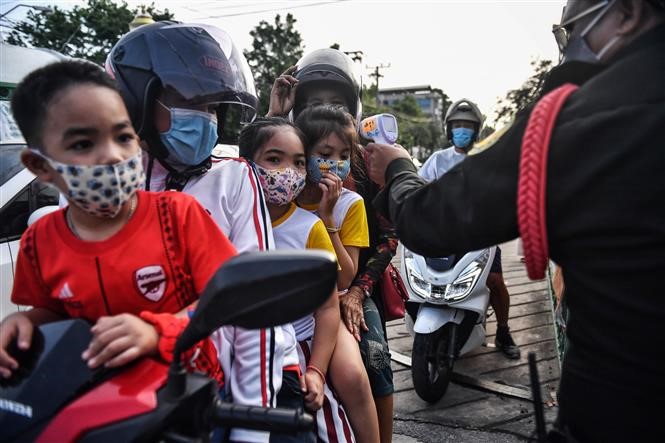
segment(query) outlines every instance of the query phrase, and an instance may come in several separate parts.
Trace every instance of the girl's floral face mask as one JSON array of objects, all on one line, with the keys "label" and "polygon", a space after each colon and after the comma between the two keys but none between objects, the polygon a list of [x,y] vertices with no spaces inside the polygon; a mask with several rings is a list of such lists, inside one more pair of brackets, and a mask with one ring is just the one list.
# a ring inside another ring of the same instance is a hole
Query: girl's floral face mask
[{"label": "girl's floral face mask", "polygon": [[305,186],[306,174],[298,170],[291,168],[267,169],[255,164],[259,177],[260,183],[267,201],[270,203],[281,206],[289,203],[295,199]]}]

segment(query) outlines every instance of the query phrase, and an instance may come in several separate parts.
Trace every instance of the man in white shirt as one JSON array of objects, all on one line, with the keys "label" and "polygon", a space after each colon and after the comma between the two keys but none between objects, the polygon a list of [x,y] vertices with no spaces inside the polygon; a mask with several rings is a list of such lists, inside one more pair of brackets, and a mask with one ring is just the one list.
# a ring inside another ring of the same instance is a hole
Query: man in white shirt
[{"label": "man in white shirt", "polygon": [[[476,105],[468,99],[461,99],[450,106],[445,117],[444,124],[448,140],[452,143],[451,147],[433,153],[423,165],[419,171],[419,175],[427,181],[432,181],[436,180],[466,158],[467,154],[477,139],[483,124],[484,118]],[[515,344],[509,331],[508,320],[510,297],[503,278],[501,263],[501,249],[497,247],[496,254],[487,281],[487,285],[490,291],[490,302],[495,312],[497,320],[497,330],[495,338],[495,346],[502,351],[505,356],[511,359],[518,359],[520,355],[519,347]]]}]

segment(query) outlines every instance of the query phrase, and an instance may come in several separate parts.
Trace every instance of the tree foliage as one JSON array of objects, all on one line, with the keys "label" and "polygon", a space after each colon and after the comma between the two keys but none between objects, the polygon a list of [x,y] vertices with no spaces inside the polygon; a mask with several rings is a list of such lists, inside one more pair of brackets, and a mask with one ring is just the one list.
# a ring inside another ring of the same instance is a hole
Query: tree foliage
[{"label": "tree foliage", "polygon": [[[111,48],[129,30],[128,26],[137,13],[138,9],[130,10],[125,2],[117,3],[110,0],[89,0],[86,6],[75,6],[71,9],[62,9],[57,6],[52,7],[52,13],[48,14],[32,10],[28,11],[26,20],[19,22],[7,38],[8,43],[21,46],[31,46],[51,49],[72,57],[87,59],[99,64],[103,64]],[[151,15],[155,21],[172,19],[173,15],[166,8],[163,12],[156,11],[154,3],[144,9]]]},{"label": "tree foliage", "polygon": [[413,95],[407,95],[401,100],[396,102],[391,106],[393,110],[398,112],[404,114],[415,117],[422,117],[422,111],[418,103]]},{"label": "tree foliage", "polygon": [[274,80],[286,70],[289,66],[294,65],[303,54],[302,41],[301,35],[294,26],[297,20],[289,12],[283,22],[280,14],[276,15],[273,24],[263,20],[249,33],[253,38],[252,49],[244,52],[253,73],[260,99],[260,114],[264,115],[268,111],[270,93]]},{"label": "tree foliage", "polygon": [[553,64],[551,60],[533,60],[531,63],[534,69],[534,73],[528,78],[520,88],[509,91],[505,98],[499,100],[496,115],[496,120],[505,122],[506,123],[512,119],[516,114],[528,106],[539,96],[540,90],[547,74],[551,69]]}]

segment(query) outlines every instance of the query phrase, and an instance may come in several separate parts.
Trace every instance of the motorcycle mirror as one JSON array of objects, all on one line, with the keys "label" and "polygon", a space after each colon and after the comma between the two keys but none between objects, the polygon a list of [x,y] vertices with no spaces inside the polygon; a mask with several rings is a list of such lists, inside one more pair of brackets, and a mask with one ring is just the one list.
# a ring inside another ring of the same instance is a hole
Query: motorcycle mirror
[{"label": "motorcycle mirror", "polygon": [[337,273],[337,264],[333,255],[326,251],[276,251],[247,253],[230,259],[216,272],[207,285],[201,297],[189,324],[177,341],[174,355],[182,352],[209,335],[221,326],[230,324],[249,329],[263,328],[292,322],[312,312],[326,301],[334,289]]}]

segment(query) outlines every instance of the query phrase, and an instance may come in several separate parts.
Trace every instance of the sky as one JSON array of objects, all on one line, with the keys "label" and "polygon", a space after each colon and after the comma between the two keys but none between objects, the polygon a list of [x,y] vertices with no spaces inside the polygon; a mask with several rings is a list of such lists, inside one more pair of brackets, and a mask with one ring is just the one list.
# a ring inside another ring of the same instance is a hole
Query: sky
[{"label": "sky", "polygon": [[[237,1],[225,0],[189,0],[185,1],[155,0],[157,8],[168,8],[179,21],[213,24],[227,31],[240,49],[250,49],[252,40],[249,32],[262,20],[272,22],[276,14],[292,13],[297,20],[295,27],[301,34],[306,52],[336,43],[345,51],[363,50],[363,80],[365,84],[374,83],[366,66],[391,65],[383,70],[379,88],[427,85],[441,89],[454,101],[463,97],[476,101],[491,124],[498,97],[504,97],[509,90],[519,87],[532,73],[531,60],[558,60],[558,52],[551,30],[552,24],[558,23],[565,0],[495,0],[437,1],[313,0],[286,1],[254,0]],[[59,1],[16,1],[0,0],[0,12],[4,12],[16,4],[55,5],[65,8],[85,3],[81,0]],[[7,18],[19,19],[25,14],[23,6],[12,12]],[[131,8],[151,1],[128,0]]]}]

